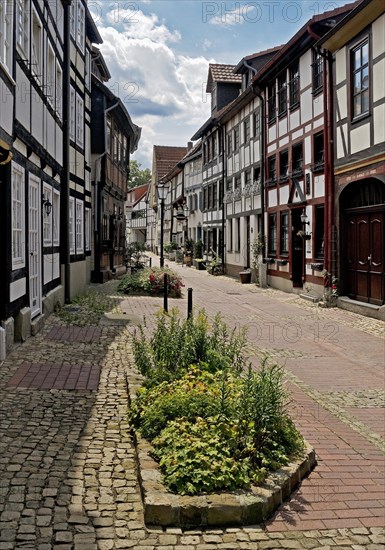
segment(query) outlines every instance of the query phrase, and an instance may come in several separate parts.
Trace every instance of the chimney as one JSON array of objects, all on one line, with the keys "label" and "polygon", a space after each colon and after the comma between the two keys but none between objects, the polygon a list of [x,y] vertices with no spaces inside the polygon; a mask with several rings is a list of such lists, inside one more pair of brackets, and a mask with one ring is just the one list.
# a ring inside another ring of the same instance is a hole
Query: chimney
[{"label": "chimney", "polygon": [[187,151],[189,152],[193,147],[193,142],[191,141],[190,140],[187,144]]}]

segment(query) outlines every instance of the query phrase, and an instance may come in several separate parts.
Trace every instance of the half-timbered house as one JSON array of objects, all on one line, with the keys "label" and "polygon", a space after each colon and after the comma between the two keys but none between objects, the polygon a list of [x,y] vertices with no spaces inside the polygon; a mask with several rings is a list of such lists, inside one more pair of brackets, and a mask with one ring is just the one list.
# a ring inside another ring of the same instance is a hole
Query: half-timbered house
[{"label": "half-timbered house", "polygon": [[334,178],[331,182],[330,191],[329,222],[334,231],[330,236],[335,245],[328,250],[330,272],[337,277],[339,294],[346,297],[339,300],[341,306],[385,319],[385,89],[384,85],[385,63],[385,7],[383,3],[371,0],[363,0],[336,26],[319,43],[328,61],[331,81],[329,104],[331,108],[329,112],[330,125],[334,124]]}]

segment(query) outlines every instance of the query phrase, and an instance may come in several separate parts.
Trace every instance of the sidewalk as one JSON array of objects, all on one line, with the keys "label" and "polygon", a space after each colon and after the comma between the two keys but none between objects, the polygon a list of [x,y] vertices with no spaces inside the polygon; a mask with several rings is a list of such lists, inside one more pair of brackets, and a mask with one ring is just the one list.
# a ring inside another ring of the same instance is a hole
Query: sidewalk
[{"label": "sidewalk", "polygon": [[[126,376],[129,383],[137,380],[130,348],[130,330],[123,326],[64,327],[57,317],[52,316],[41,333],[16,349],[0,367],[0,549],[6,550],[15,548],[77,550],[132,548],[147,550],[184,550],[339,547],[374,550],[384,548],[385,494],[384,442],[385,422],[384,323],[337,309],[325,310],[292,295],[241,284],[225,277],[217,277],[169,262],[171,267],[181,272],[187,287],[193,288],[194,307],[204,307],[210,316],[220,312],[229,325],[248,325],[250,359],[256,364],[266,355],[285,367],[293,397],[291,411],[307,440],[317,449],[318,466],[288,503],[283,504],[266,526],[183,532],[179,529],[147,530],[143,522],[141,500],[136,477],[134,453],[126,420],[127,397]],[[121,311],[150,323],[152,314],[163,305],[160,298],[131,297],[122,301]],[[182,300],[170,300],[170,307],[177,306],[185,316],[187,309],[187,292]],[[102,292],[114,291],[113,284],[107,283]]]}]

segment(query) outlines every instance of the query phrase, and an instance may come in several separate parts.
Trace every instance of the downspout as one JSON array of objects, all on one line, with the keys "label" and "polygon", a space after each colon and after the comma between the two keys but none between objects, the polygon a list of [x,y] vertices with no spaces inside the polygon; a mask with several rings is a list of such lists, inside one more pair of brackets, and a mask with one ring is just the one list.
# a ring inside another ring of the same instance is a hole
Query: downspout
[{"label": "downspout", "polygon": [[63,68],[63,164],[61,202],[61,221],[62,237],[61,260],[64,265],[64,291],[65,303],[69,303],[71,299],[71,288],[70,279],[71,275],[70,262],[70,158],[70,82],[71,58],[70,10],[71,0],[63,0],[63,12],[64,18],[63,23],[64,27]]},{"label": "downspout", "polygon": [[[107,118],[106,116],[108,112],[114,109],[119,105],[119,100],[111,106],[104,110],[104,135],[105,137],[104,152],[95,159],[95,213],[94,228],[95,248],[94,271],[96,277],[98,277],[100,273],[101,240],[101,189],[100,184],[101,174],[101,164],[103,159],[107,154]],[[98,173],[98,162],[100,167],[100,171]]]},{"label": "downspout", "polygon": [[334,205],[335,198],[334,194],[335,190],[334,179],[334,146],[333,125],[334,119],[334,109],[333,86],[333,77],[332,73],[333,69],[333,59],[331,53],[327,52],[326,59],[328,70],[328,89],[329,103],[327,112],[328,134],[328,141],[327,145],[328,155],[328,208],[329,212],[328,225],[328,270],[333,274],[335,274],[335,268],[333,254],[333,245],[332,247],[334,220],[335,220]]}]

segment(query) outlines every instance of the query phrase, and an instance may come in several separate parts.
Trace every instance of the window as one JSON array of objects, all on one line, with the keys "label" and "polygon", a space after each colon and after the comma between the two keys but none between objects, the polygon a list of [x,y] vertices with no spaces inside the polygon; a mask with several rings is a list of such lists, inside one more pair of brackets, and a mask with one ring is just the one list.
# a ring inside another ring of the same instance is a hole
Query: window
[{"label": "window", "polygon": [[283,73],[278,79],[278,116],[280,116],[284,115],[287,111],[287,90],[286,77],[286,73]]},{"label": "window", "polygon": [[63,75],[62,70],[58,62],[56,64],[56,112],[60,119],[62,118],[62,104],[63,84]]},{"label": "window", "polygon": [[207,189],[207,208],[210,210],[212,207],[212,188],[210,185]]},{"label": "window", "polygon": [[35,11],[33,11],[32,30],[32,56],[31,69],[32,73],[39,82],[42,75],[42,26],[40,21]]},{"label": "window", "polygon": [[323,60],[319,50],[313,50],[312,76],[313,93],[317,93],[322,91],[323,85]]},{"label": "window", "polygon": [[300,82],[299,65],[299,61],[297,61],[289,68],[290,80],[289,84],[290,94],[290,108],[294,108],[299,105],[300,97]]},{"label": "window", "polygon": [[203,210],[207,210],[208,206],[208,197],[207,188],[204,188],[203,191]]},{"label": "window", "polygon": [[[52,245],[52,212],[49,214],[46,213],[43,207],[43,242],[46,247]],[[48,200],[53,205],[52,187],[44,184],[43,189],[43,194],[44,200]]]},{"label": "window", "polygon": [[87,251],[91,250],[91,224],[92,220],[91,213],[91,209],[89,208],[85,208],[85,250]]},{"label": "window", "polygon": [[212,205],[213,209],[217,209],[218,195],[218,185],[216,182],[213,186],[212,199]]},{"label": "window", "polygon": [[273,214],[269,214],[268,221],[268,227],[269,231],[268,236],[268,252],[269,256],[275,256],[276,254],[276,242],[277,234],[276,219],[276,215],[275,213]]},{"label": "window", "polygon": [[240,223],[240,219],[239,217],[235,219],[235,234],[236,232],[235,238],[235,242],[236,246],[235,250],[236,252],[240,252],[241,248],[241,240]]},{"label": "window", "polygon": [[24,266],[24,260],[25,242],[24,238],[25,234],[24,197],[24,169],[21,167],[13,163],[12,168],[12,267],[14,268]]},{"label": "window", "polygon": [[239,148],[240,140],[239,130],[239,126],[238,126],[234,128],[234,148],[236,152]]},{"label": "window", "polygon": [[71,140],[75,141],[75,97],[76,95],[74,90],[71,86],[70,93],[70,136]]},{"label": "window", "polygon": [[84,245],[83,214],[83,202],[77,199],[76,200],[76,253],[79,254],[84,252]]},{"label": "window", "polygon": [[75,235],[74,231],[75,209],[75,199],[72,197],[70,197],[69,219],[69,233],[70,249],[70,253],[73,254],[75,253]]},{"label": "window", "polygon": [[230,130],[230,132],[227,136],[227,149],[229,156],[232,152],[232,133]]},{"label": "window", "polygon": [[112,153],[111,146],[112,128],[112,121],[110,116],[107,116],[107,141],[106,145],[107,151],[110,155]]},{"label": "window", "polygon": [[78,0],[77,5],[77,38],[76,36],[78,46],[80,47],[81,51],[84,51],[85,43],[85,10],[83,5],[80,0]]},{"label": "window", "polygon": [[358,46],[352,50],[352,88],[353,118],[355,118],[368,113],[369,111],[369,43],[367,39]]},{"label": "window", "polygon": [[232,190],[232,180],[230,177],[228,180],[227,178],[226,185],[226,190],[227,192],[231,192]]},{"label": "window", "polygon": [[294,145],[292,151],[292,175],[295,176],[301,175],[303,171],[302,166],[303,168],[303,152],[302,141],[301,143]]},{"label": "window", "polygon": [[258,107],[254,114],[254,136],[255,138],[259,138],[261,131],[261,111],[260,107]]},{"label": "window", "polygon": [[245,187],[250,187],[252,182],[252,180],[251,175],[252,175],[251,171],[247,171],[246,173],[245,171]]},{"label": "window", "polygon": [[239,175],[235,177],[235,189],[240,189],[241,187],[241,176]]},{"label": "window", "polygon": [[276,91],[275,82],[269,86],[268,89],[268,121],[269,123],[273,123],[275,121],[276,117]]},{"label": "window", "polygon": [[84,102],[82,98],[76,93],[76,142],[80,147],[84,147]]},{"label": "window", "polygon": [[12,43],[12,17],[13,9],[12,0],[0,1],[0,62],[3,63],[8,70],[11,71]]},{"label": "window", "polygon": [[57,94],[55,90],[55,77],[56,75],[55,56],[52,48],[49,44],[48,49],[47,59],[46,76],[46,92],[48,100],[51,105],[55,105],[55,95],[57,98]]},{"label": "window", "polygon": [[89,90],[91,89],[91,54],[89,50],[86,51],[86,56],[85,60],[86,62],[85,66],[86,74],[86,85]]},{"label": "window", "polygon": [[70,9],[70,32],[72,37],[75,38],[75,30],[76,10],[76,3],[74,0],[71,4]]},{"label": "window", "polygon": [[289,212],[282,212],[280,216],[280,254],[286,256],[289,252]]},{"label": "window", "polygon": [[284,181],[288,179],[289,173],[289,161],[288,150],[286,150],[279,153],[279,177],[280,181]]},{"label": "window", "polygon": [[212,139],[212,158],[214,159],[216,156],[216,149],[217,145],[216,140],[216,134],[213,134]]},{"label": "window", "polygon": [[313,140],[313,153],[314,157],[313,172],[320,171],[324,170],[324,136],[323,131],[319,133],[314,135]]},{"label": "window", "polygon": [[254,183],[260,182],[261,177],[261,173],[260,166],[258,166],[254,168]]},{"label": "window", "polygon": [[273,156],[268,158],[268,184],[273,186],[276,182],[276,160],[275,156]]},{"label": "window", "polygon": [[24,59],[28,59],[29,41],[29,23],[30,5],[29,0],[17,0],[16,7],[16,42],[24,57]]},{"label": "window", "polygon": [[315,250],[314,249],[315,258],[320,259],[324,259],[324,205],[320,205],[315,207],[315,238],[314,242]]},{"label": "window", "polygon": [[54,190],[53,199],[53,209],[52,213],[53,219],[53,242],[54,246],[58,246],[60,237],[60,195],[58,191]]},{"label": "window", "polygon": [[233,221],[234,220],[231,219],[227,220],[227,249],[229,252],[232,251],[233,247]]},{"label": "window", "polygon": [[247,144],[250,140],[250,119],[248,116],[247,118],[244,122],[244,142]]}]

